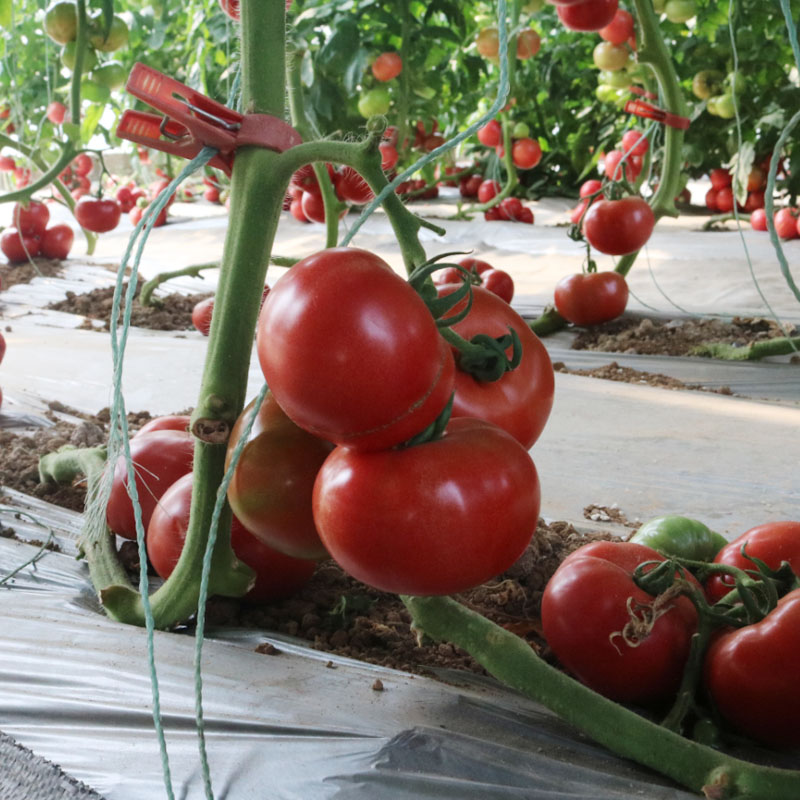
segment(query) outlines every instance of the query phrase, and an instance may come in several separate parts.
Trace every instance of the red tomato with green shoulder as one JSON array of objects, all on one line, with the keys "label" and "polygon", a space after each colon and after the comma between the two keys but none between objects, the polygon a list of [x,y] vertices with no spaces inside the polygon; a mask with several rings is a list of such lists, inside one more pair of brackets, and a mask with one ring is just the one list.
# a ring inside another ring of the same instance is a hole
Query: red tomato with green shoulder
[{"label": "red tomato with green shoulder", "polygon": [[800,589],[795,589],[780,599],[775,609],[757,623],[724,632],[711,643],[705,659],[705,683],[716,710],[737,730],[762,743],[778,749],[795,749],[800,747],[800,682],[797,677],[797,665],[800,659]]},{"label": "red tomato with green shoulder", "polygon": [[643,198],[636,196],[628,196],[618,200],[598,200],[591,205],[584,218],[583,233],[587,240],[596,250],[609,255],[626,255],[640,250],[650,238],[655,225],[655,217],[651,208]]},{"label": "red tomato with green shoulder", "polygon": [[587,32],[600,30],[608,25],[613,21],[618,9],[618,0],[591,0],[587,1],[568,4],[561,3],[557,4],[557,13],[559,18],[566,27],[571,30]]},{"label": "red tomato with green shoulder", "polygon": [[[176,480],[192,470],[194,447],[194,440],[190,434],[177,430],[158,430],[135,436],[129,442],[131,456],[134,466],[135,479],[143,526],[146,531],[153,512],[161,497]],[[106,510],[106,521],[111,530],[124,538],[136,539],[136,529],[133,505],[128,492],[127,465],[123,454],[118,457],[114,470],[112,486]]]},{"label": "red tomato with green shoulder", "polygon": [[479,419],[452,419],[441,439],[401,449],[365,452],[338,446],[324,462],[312,491],[314,518],[322,540],[332,557],[353,577],[383,591],[421,596],[454,594],[476,586],[507,570],[523,552],[536,529],[540,500],[539,480],[532,460],[524,447],[498,427]]},{"label": "red tomato with green shoulder", "polygon": [[600,324],[615,319],[624,312],[629,294],[627,284],[623,276],[613,271],[603,271],[592,273],[577,273],[561,279],[555,287],[554,297],[556,309],[561,316],[574,324],[583,326]]},{"label": "red tomato with green shoulder", "polygon": [[[783,561],[787,561],[796,573],[800,574],[800,521],[777,521],[760,525],[748,530],[719,551],[714,559],[714,563],[724,564],[742,569],[755,569],[754,563],[741,554],[742,547],[746,545],[746,553],[765,562],[772,569],[777,569]],[[734,580],[729,576],[714,575],[707,580],[705,586],[708,596],[716,602],[734,588]]]},{"label": "red tomato with green shoulder", "polygon": [[325,440],[362,449],[380,449],[403,443],[423,430],[439,416],[453,391],[455,366],[449,348],[445,343],[429,310],[412,287],[378,256],[358,248],[333,248],[313,254],[297,263],[274,284],[259,315],[256,340],[259,361],[267,382],[281,407],[297,425]]},{"label": "red tomato with green shoulder", "polygon": [[46,204],[35,200],[31,200],[25,205],[18,203],[15,204],[12,211],[12,216],[13,224],[23,236],[31,236],[40,237],[44,232],[48,224],[50,217],[50,213]]},{"label": "red tomato with green shoulder", "polygon": [[[228,498],[234,513],[248,531],[261,541],[278,551],[297,558],[312,559],[326,558],[328,554],[317,533],[312,514],[312,490],[320,467],[335,446],[297,427],[287,416],[269,392],[258,410],[252,429],[236,466],[228,491]],[[251,415],[255,401],[250,401],[233,427],[226,456],[226,470]]]},{"label": "red tomato with green shoulder", "polygon": [[75,218],[81,226],[87,230],[98,233],[109,232],[118,226],[121,216],[121,207],[114,199],[97,199],[83,196],[76,205],[74,211]]},{"label": "red tomato with green shoulder", "polygon": [[62,260],[66,259],[68,256],[74,241],[74,231],[68,224],[59,224],[47,228],[41,236],[40,249],[41,255],[47,258]]},{"label": "red tomato with green shoulder", "polygon": [[[500,337],[508,334],[510,326],[517,332],[522,345],[522,360],[516,368],[506,373],[497,381],[482,381],[459,369],[455,378],[455,394],[452,411],[452,417],[474,417],[488,421],[504,429],[528,450],[535,442],[544,428],[552,408],[554,389],[554,374],[550,359],[544,346],[522,317],[503,300],[483,287],[473,287],[473,304],[467,317],[454,325],[453,330],[467,340],[478,334]],[[455,284],[438,288],[440,296],[450,294],[458,288]],[[456,306],[452,313],[457,312],[466,305],[466,300]],[[512,355],[509,347],[507,355]]]},{"label": "red tomato with green shoulder", "polygon": [[0,235],[0,249],[10,263],[21,263],[37,256],[40,250],[40,240],[34,236],[22,235],[16,228],[7,228]]},{"label": "red tomato with green shoulder", "polygon": [[[247,531],[234,516],[230,532],[232,549],[237,558],[255,571],[255,582],[242,599],[254,603],[272,602],[292,596],[310,580],[316,565],[314,561],[291,558],[270,548]],[[159,576],[165,579],[169,577],[176,565],[182,552],[189,524],[193,479],[193,475],[189,473],[176,480],[164,494],[147,527],[146,540],[148,557]]]},{"label": "red tomato with green shoulder", "polygon": [[[621,702],[648,704],[669,698],[678,688],[689,652],[691,639],[697,628],[697,613],[691,601],[685,596],[673,597],[659,608],[653,606],[655,598],[637,586],[633,579],[634,569],[646,561],[663,562],[665,558],[647,546],[629,542],[598,542],[583,545],[563,561],[546,586],[542,599],[541,618],[544,637],[560,662],[579,680],[606,697]],[[655,620],[651,625],[644,624],[646,608],[652,609]]]}]

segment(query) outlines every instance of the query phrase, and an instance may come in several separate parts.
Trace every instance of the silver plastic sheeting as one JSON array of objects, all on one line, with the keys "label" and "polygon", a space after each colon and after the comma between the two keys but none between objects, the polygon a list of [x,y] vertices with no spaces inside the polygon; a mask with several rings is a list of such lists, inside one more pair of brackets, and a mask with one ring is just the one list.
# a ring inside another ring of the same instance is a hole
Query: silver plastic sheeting
[{"label": "silver plastic sheeting", "polygon": [[[354,800],[493,800],[543,798],[550,800],[630,800],[681,800],[693,797],[652,773],[606,752],[540,706],[488,680],[460,673],[447,673],[441,682],[327,655],[262,631],[211,631],[204,647],[203,692],[206,741],[216,800],[325,800],[332,798]],[[83,564],[68,553],[51,553],[17,575],[9,587],[0,589],[0,728],[7,735],[92,788],[107,800],[150,800],[166,796],[152,716],[152,699],[144,630],[116,623],[102,615]],[[176,799],[205,798],[195,722],[193,662],[195,639],[184,634],[156,632],[155,647],[163,718]],[[0,575],[6,574],[37,552],[33,546],[13,539],[0,539]],[[41,536],[41,529],[6,514],[2,519],[22,536]],[[48,519],[70,527],[79,516],[58,509]],[[254,652],[255,646],[270,640],[281,652],[271,657]],[[71,797],[67,793],[30,791],[27,800]],[[75,530],[67,530],[62,540],[67,551]]]}]

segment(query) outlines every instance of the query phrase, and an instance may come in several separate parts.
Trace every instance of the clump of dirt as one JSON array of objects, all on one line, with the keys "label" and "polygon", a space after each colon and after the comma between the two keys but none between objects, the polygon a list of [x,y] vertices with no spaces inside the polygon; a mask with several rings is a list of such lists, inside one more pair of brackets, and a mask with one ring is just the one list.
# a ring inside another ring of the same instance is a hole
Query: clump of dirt
[{"label": "clump of dirt", "polygon": [[626,516],[615,503],[609,506],[593,503],[586,506],[583,510],[583,515],[585,519],[596,522],[611,522],[636,529],[640,527],[641,523],[639,520],[631,521]]},{"label": "clump of dirt", "polygon": [[[186,295],[174,293],[158,298],[158,306],[144,306],[138,301],[140,285],[138,285],[132,306],[131,325],[144,328],[167,331],[184,330],[195,330],[190,315],[196,303],[212,295],[208,293]],[[88,318],[82,327],[89,329],[108,331],[114,292],[114,287],[97,288],[83,295],[68,291],[64,300],[49,304],[49,309],[80,315]],[[95,326],[88,320],[100,320],[105,324],[101,327]]]},{"label": "clump of dirt", "polygon": [[654,320],[648,317],[625,316],[604,324],[585,329],[579,329],[571,349],[651,355],[690,356],[695,347],[711,342],[723,342],[744,347],[754,341],[797,334],[795,330],[785,331],[774,321],[761,318],[745,318],[735,317],[729,322],[714,318],[681,318],[665,321]]},{"label": "clump of dirt", "polygon": [[[85,485],[80,477],[71,485],[52,485],[39,483],[38,461],[40,457],[68,444],[77,447],[92,447],[104,444],[108,436],[110,424],[110,411],[104,408],[96,415],[88,415],[53,401],[44,415],[54,423],[51,427],[39,428],[21,433],[16,433],[0,428],[0,486],[5,486],[69,509],[83,511],[85,498]],[[128,417],[129,429],[134,432],[152,417],[149,412],[129,412]],[[79,419],[78,423],[62,418],[63,414]]]},{"label": "clump of dirt", "polygon": [[55,259],[36,258],[33,263],[27,262],[15,264],[5,263],[0,265],[0,289],[6,289],[19,283],[28,283],[38,276],[49,277],[55,277],[60,275],[63,269],[63,261]]},{"label": "clump of dirt", "polygon": [[[332,560],[320,564],[310,582],[298,593],[287,600],[256,607],[226,598],[214,598],[208,602],[208,624],[266,629],[305,639],[314,649],[408,672],[425,673],[436,666],[482,673],[482,668],[465,652],[447,643],[420,642],[412,629],[410,616],[396,595],[375,590],[349,576]],[[583,544],[599,539],[612,540],[620,538],[605,532],[581,533],[566,522],[547,523],[540,519],[532,542],[517,562],[503,575],[458,597],[461,602],[525,639],[537,652],[549,658],[549,652],[541,636],[540,615],[541,598],[545,585],[563,559]],[[275,656],[274,647],[261,645],[259,652]]]},{"label": "clump of dirt", "polygon": [[615,361],[605,365],[590,369],[570,369],[562,362],[554,362],[553,367],[556,372],[587,376],[613,381],[647,385],[672,390],[684,390],[707,391],[727,395],[734,395],[730,387],[709,388],[695,384],[688,384],[678,379],[658,373],[652,373],[621,366]]}]

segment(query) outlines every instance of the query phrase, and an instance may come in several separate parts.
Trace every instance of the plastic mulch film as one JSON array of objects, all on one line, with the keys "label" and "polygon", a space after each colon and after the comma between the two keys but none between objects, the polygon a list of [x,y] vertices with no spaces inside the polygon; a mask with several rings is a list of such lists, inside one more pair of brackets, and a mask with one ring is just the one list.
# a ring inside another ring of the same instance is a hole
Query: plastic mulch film
[{"label": "plastic mulch film", "polygon": [[[594,744],[543,708],[487,679],[449,672],[439,681],[335,657],[306,648],[301,643],[258,631],[209,631],[203,667],[206,740],[216,800],[349,798],[415,800],[502,800],[506,798],[687,800],[693,796]],[[102,614],[82,562],[65,552],[48,554],[0,589],[0,730],[17,742],[109,800],[150,800],[165,796],[156,738],[153,732],[144,630],[114,622]],[[193,666],[194,640],[186,634],[157,632],[155,644],[161,690],[162,709],[176,798],[203,798],[194,715]],[[6,574],[37,552],[31,544],[0,538],[0,574]],[[20,795],[28,800],[73,798],[43,777]],[[266,656],[254,651],[265,640],[275,643],[280,655]],[[25,530],[25,521],[5,520],[22,537],[42,530]],[[57,516],[66,527],[80,518],[58,509]],[[66,529],[58,541],[68,543],[75,533]],[[9,788],[2,799],[16,798]]]}]

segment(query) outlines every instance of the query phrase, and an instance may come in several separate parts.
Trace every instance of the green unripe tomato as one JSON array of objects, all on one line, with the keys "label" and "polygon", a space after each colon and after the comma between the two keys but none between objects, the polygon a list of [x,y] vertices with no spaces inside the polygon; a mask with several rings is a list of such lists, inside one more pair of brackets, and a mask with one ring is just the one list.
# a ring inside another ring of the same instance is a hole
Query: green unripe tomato
[{"label": "green unripe tomato", "polygon": [[730,72],[726,77],[724,83],[724,91],[729,94],[734,93],[738,96],[744,92],[745,88],[745,76],[740,72]]},{"label": "green unripe tomato", "polygon": [[654,11],[659,14],[663,13],[665,9],[666,0],[653,0]]},{"label": "green unripe tomato", "polygon": [[709,99],[709,105],[715,100],[715,111],[716,115],[724,119],[733,119],[736,115],[736,110],[733,97],[730,93],[726,93]]},{"label": "green unripe tomato", "polygon": [[424,99],[429,100],[436,96],[436,90],[430,86],[424,85],[414,86],[413,90],[414,94]]},{"label": "green unripe tomato", "polygon": [[712,561],[716,555],[727,543],[725,537],[713,531],[700,521],[681,516],[665,516],[650,520],[644,523],[631,538],[630,541],[648,546],[664,555],[700,561]]},{"label": "green unripe tomato", "polygon": [[[70,70],[74,70],[76,59],[76,42],[72,41],[67,43],[62,51],[61,58],[63,66]],[[95,68],[98,64],[98,60],[96,52],[91,46],[87,45],[85,49],[85,54],[83,62],[83,71],[87,72]]]},{"label": "green unripe tomato", "polygon": [[720,93],[722,89],[723,74],[717,70],[703,70],[696,73],[692,80],[692,92],[698,99],[705,100]]},{"label": "green unripe tomato", "polygon": [[611,86],[616,89],[622,89],[627,88],[632,84],[633,80],[630,74],[627,70],[622,70],[612,71],[604,70],[599,73],[598,82],[604,84]]},{"label": "green unripe tomato", "polygon": [[603,71],[616,71],[625,68],[630,62],[629,51],[625,45],[615,45],[610,42],[603,41],[594,48],[593,55],[593,59],[597,68]]},{"label": "green unripe tomato", "polygon": [[129,73],[121,63],[115,61],[111,61],[103,64],[92,71],[90,77],[96,83],[110,90],[115,90],[120,88],[125,85]]},{"label": "green unripe tomato", "polygon": [[525,138],[530,136],[530,128],[526,123],[522,122],[516,122],[511,132],[512,138]]},{"label": "green unripe tomato", "polygon": [[674,23],[684,23],[696,16],[697,10],[695,0],[667,0],[664,10],[668,20]]},{"label": "green unripe tomato", "polygon": [[620,91],[614,87],[607,84],[601,84],[597,86],[595,94],[597,98],[601,102],[616,104],[618,104],[620,99]]},{"label": "green unripe tomato", "polygon": [[129,29],[127,23],[120,17],[115,15],[112,19],[111,27],[107,36],[103,37],[102,17],[93,21],[93,29],[89,37],[91,45],[96,49],[102,52],[113,52],[127,45],[129,37]]},{"label": "green unripe tomato", "polygon": [[82,98],[93,103],[105,103],[109,101],[110,97],[110,90],[106,87],[87,77],[81,81],[81,94]]},{"label": "green unripe tomato", "polygon": [[44,22],[44,30],[52,40],[60,44],[66,44],[74,40],[77,34],[77,14],[75,2],[64,1],[53,4],[46,12]]},{"label": "green unripe tomato", "polygon": [[385,88],[375,88],[362,94],[358,102],[358,110],[362,117],[367,118],[376,115],[382,115],[387,113],[391,104],[391,98],[389,90]]}]

